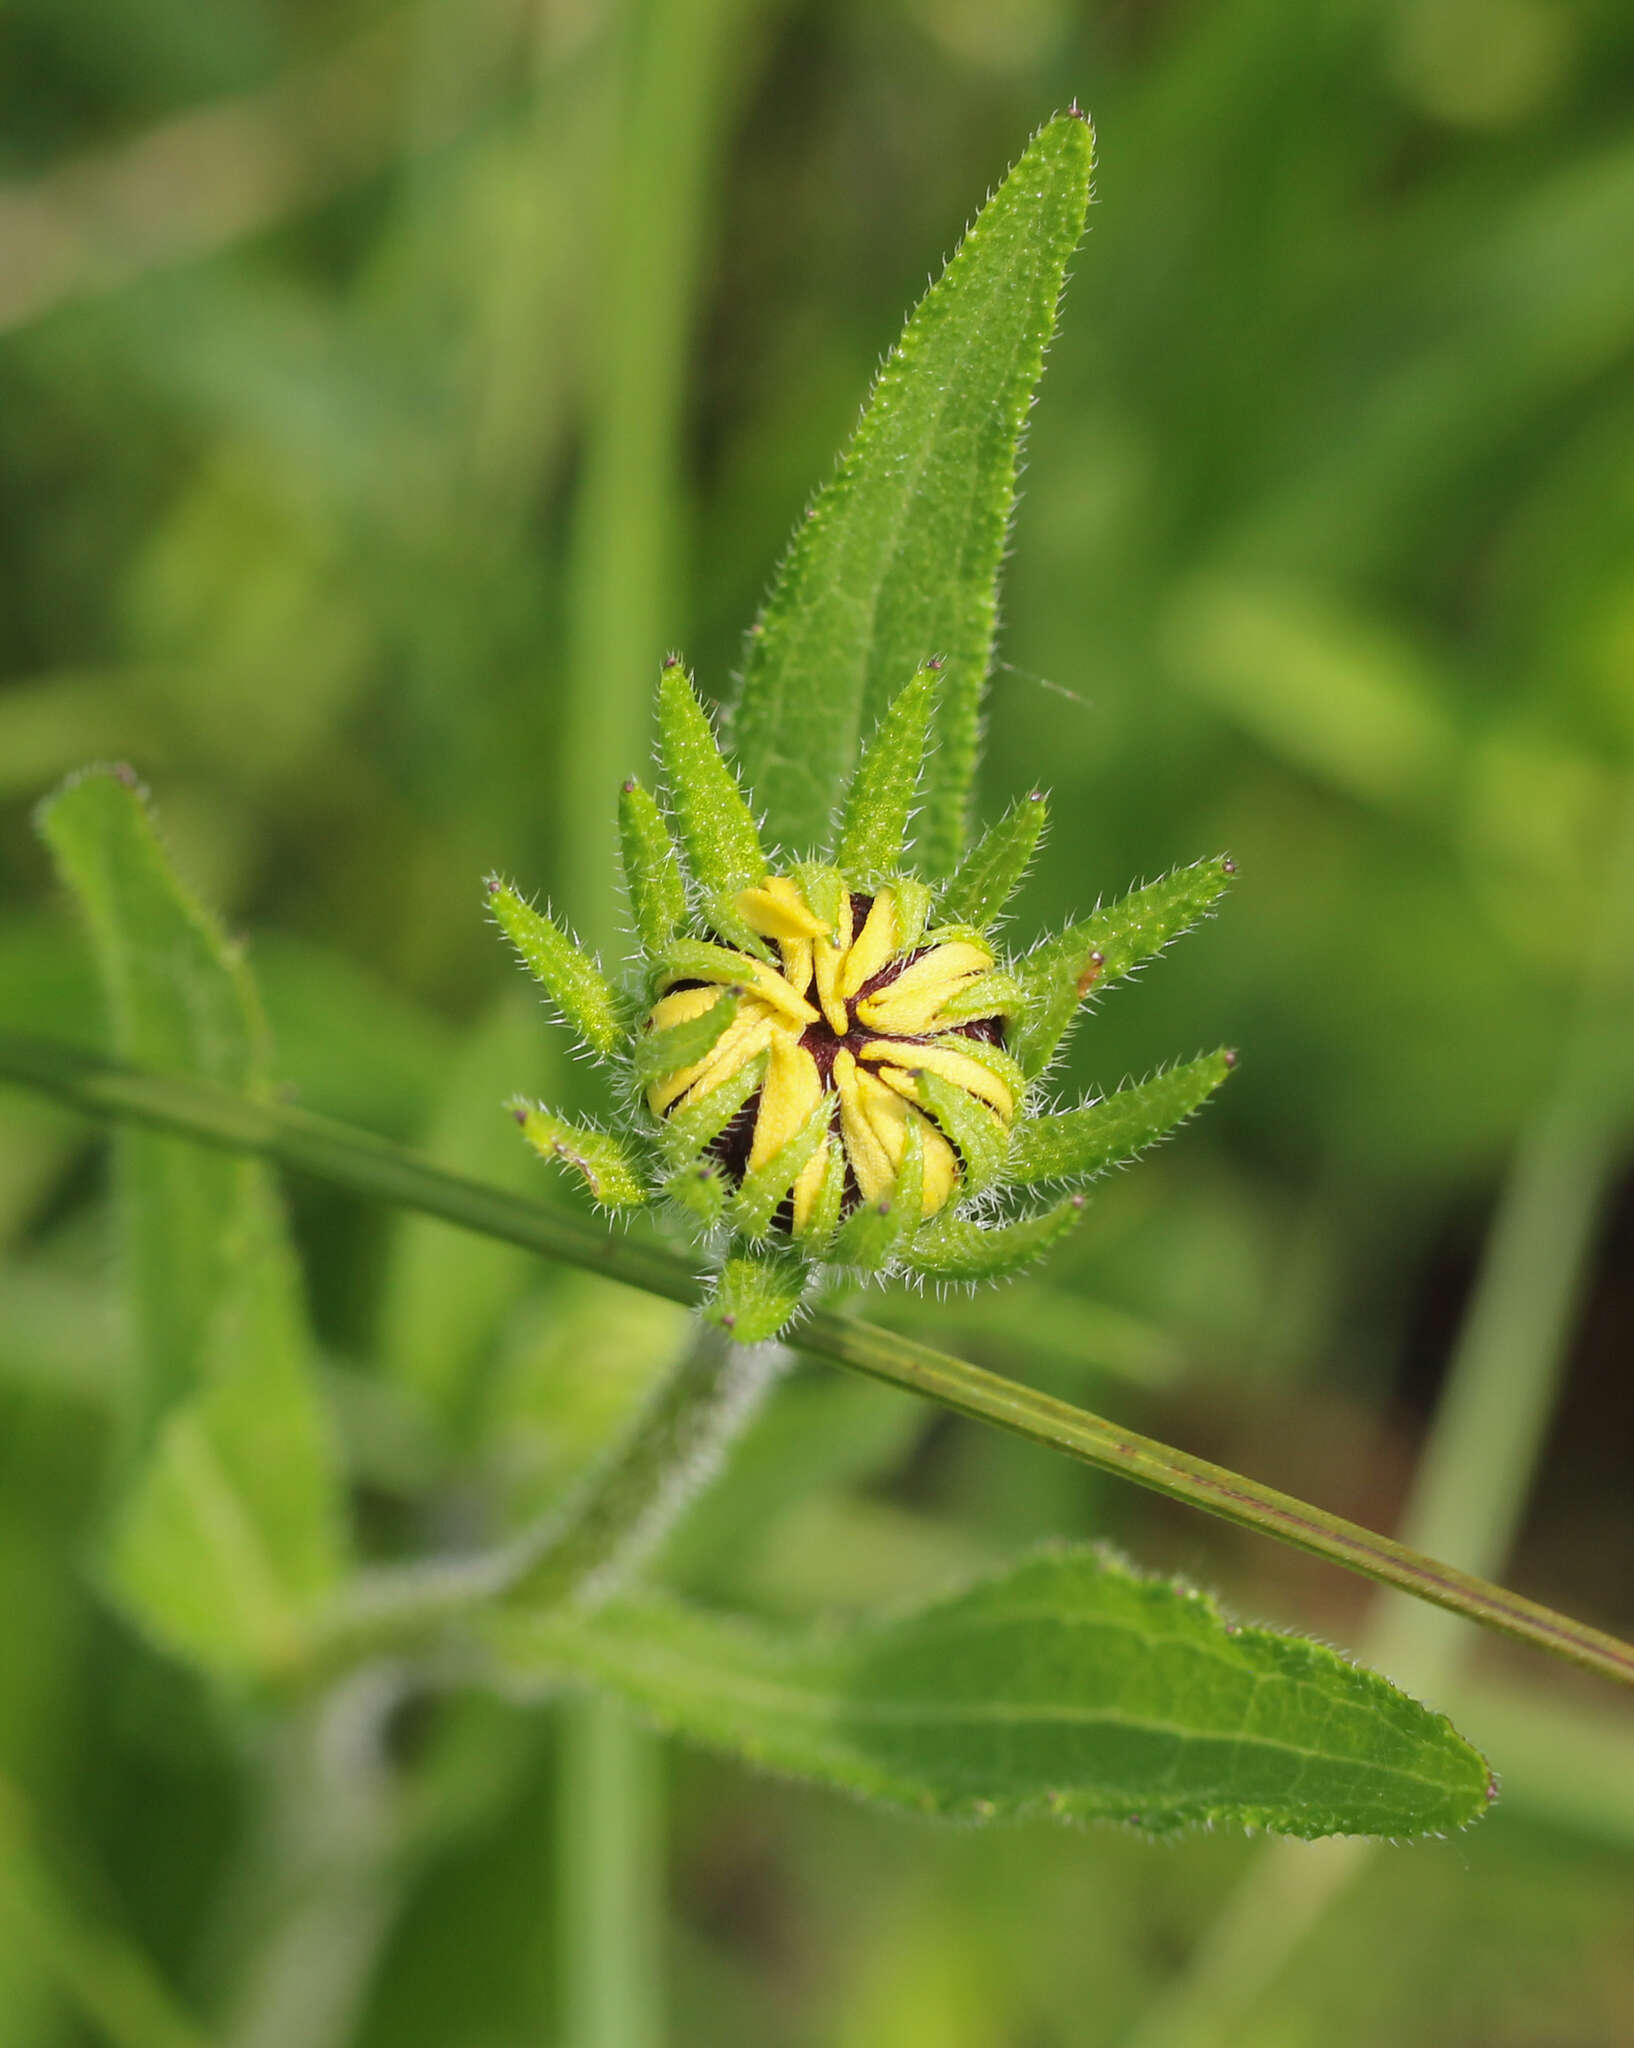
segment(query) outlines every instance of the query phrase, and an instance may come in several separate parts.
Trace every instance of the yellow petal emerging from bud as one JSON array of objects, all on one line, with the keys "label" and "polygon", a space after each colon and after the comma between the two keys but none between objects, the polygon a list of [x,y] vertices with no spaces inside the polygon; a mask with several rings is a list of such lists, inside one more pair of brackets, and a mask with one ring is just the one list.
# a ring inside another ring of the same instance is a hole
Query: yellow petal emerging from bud
[{"label": "yellow petal emerging from bud", "polygon": [[[764,1081],[735,1114],[725,1110],[710,1150],[736,1184],[768,1167],[829,1099],[833,1107],[828,1145],[802,1165],[773,1226],[800,1236],[862,1203],[891,1201],[900,1186],[919,1187],[919,1215],[931,1217],[957,1192],[966,1174],[956,1141],[921,1099],[917,1075],[929,1072],[986,1107],[1002,1134],[1018,1107],[1002,1048],[1004,1018],[943,1014],[955,996],[963,1012],[980,1005],[979,981],[995,964],[987,947],[963,937],[905,947],[897,890],[885,884],[868,895],[851,892],[831,870],[814,880],[775,875],[737,893],[733,905],[746,926],[779,947],[783,972],[726,945],[696,945],[651,1013],[654,1031],[702,1017],[729,986],[738,991],[738,1013],[704,1059],[649,1086],[647,1103],[659,1116],[702,1099],[763,1052],[769,1056]],[[902,1178],[911,1132],[920,1164]],[[828,915],[813,907],[815,889]],[[845,1169],[843,1198],[836,1178]]]}]

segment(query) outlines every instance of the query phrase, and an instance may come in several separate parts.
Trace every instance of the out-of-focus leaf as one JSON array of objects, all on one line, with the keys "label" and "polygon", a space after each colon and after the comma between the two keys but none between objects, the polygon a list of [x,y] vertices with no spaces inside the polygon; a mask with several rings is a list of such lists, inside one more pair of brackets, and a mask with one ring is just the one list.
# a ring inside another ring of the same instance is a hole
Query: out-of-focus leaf
[{"label": "out-of-focus leaf", "polygon": [[[41,829],[88,925],[111,1016],[114,1048],[123,1059],[162,1072],[191,1073],[253,1095],[266,1088],[269,1046],[260,1006],[242,957],[211,916],[179,885],[143,797],[123,772],[97,771],[72,780],[40,810]],[[240,1253],[236,1235],[264,1171],[247,1159],[133,1131],[121,1131],[115,1139],[121,1226],[127,1253],[144,1430],[203,1375],[206,1332]]]},{"label": "out-of-focus leaf", "polygon": [[800,852],[819,846],[860,742],[927,658],[944,658],[935,754],[929,760],[919,843],[931,869],[948,870],[958,857],[975,763],[980,702],[996,630],[996,582],[1015,494],[1019,439],[1055,320],[1066,265],[1082,233],[1093,163],[1093,137],[1085,120],[1063,115],[1044,127],[973,224],[943,275],[916,309],[880,374],[855,437],[794,538],[751,641],[733,721],[735,753],[774,839]]},{"label": "out-of-focus leaf", "polygon": [[494,1616],[486,1638],[507,1681],[582,1679],[617,1692],[664,1726],[758,1764],[911,1810],[977,1820],[1045,1813],[1066,1820],[1119,1819],[1158,1832],[1210,1822],[1313,1837],[1337,1832],[1402,1837],[1466,1826],[1488,1808],[1488,1766],[1443,1718],[1319,1644],[1226,1622],[1210,1599],[1168,1582],[1139,1577],[1092,1551],[1068,1549],[1035,1554],[1005,1572],[899,1619],[809,1635],[772,1633],[649,1594],[626,1599],[591,1615]]},{"label": "out-of-focus leaf", "polygon": [[294,1269],[273,1191],[254,1189],[236,1221],[234,1263],[206,1333],[204,1390],[175,1406],[162,1422],[154,1450],[115,1516],[103,1575],[110,1590],[156,1640],[224,1679],[281,1673],[299,1661],[307,1622],[339,1580],[345,1553],[336,1438],[314,1388]]},{"label": "out-of-focus leaf", "polygon": [[129,1364],[125,1329],[106,1288],[34,1264],[0,1263],[0,1383],[25,1386],[115,1410],[124,1397]]},{"label": "out-of-focus leaf", "polygon": [[[345,1553],[338,1455],[312,1376],[310,1340],[276,1186],[259,1163],[158,1137],[121,1133],[120,1216],[144,1386],[138,1458],[117,1510],[102,1570],[107,1586],[153,1638],[224,1677],[280,1668],[298,1654],[303,1621],[338,1581]],[[143,796],[120,774],[91,772],[73,781],[42,810],[42,828],[85,913],[109,998],[118,1052],[162,1070],[201,1073],[253,1096],[268,1089],[266,1030],[246,968],[215,923],[173,874]]]}]

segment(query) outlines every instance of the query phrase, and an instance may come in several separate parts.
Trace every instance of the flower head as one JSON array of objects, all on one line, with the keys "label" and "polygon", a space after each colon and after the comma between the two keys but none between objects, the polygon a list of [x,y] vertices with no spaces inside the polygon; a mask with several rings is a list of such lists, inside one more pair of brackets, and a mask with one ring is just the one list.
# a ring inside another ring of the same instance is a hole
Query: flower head
[{"label": "flower head", "polygon": [[[661,678],[659,729],[669,813],[635,780],[623,787],[622,854],[642,956],[617,988],[557,924],[497,882],[489,883],[494,913],[563,1016],[596,1055],[627,1073],[630,1097],[618,1131],[571,1124],[538,1104],[515,1105],[531,1144],[576,1171],[604,1207],[666,1201],[712,1248],[717,1276],[707,1312],[745,1342],[774,1334],[831,1272],[903,1272],[965,1282],[1015,1271],[1069,1228],[1083,1209],[1082,1183],[1161,1136],[1202,1101],[1232,1063],[1219,1052],[1066,1111],[1045,1114],[1037,1084],[1087,994],[1123,975],[1210,908],[1232,867],[1220,859],[1180,870],[1007,962],[991,934],[1038,841],[1046,807],[1036,792],[1012,806],[938,886],[912,873],[904,849],[939,677],[931,664],[902,690],[858,764],[827,860],[775,864],[683,669],[671,662]],[[1021,1211],[1011,1194],[1056,1181],[1070,1190],[1050,1208]]]}]

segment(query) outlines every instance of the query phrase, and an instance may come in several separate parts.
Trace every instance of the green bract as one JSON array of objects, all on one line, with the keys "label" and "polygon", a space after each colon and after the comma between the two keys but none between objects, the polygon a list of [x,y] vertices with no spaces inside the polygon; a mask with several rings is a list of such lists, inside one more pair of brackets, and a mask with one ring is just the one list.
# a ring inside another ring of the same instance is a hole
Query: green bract
[{"label": "green bract", "polygon": [[[991,934],[1044,824],[1045,800],[1032,792],[986,835],[939,890],[915,874],[907,838],[940,674],[931,664],[906,683],[863,752],[841,800],[832,857],[787,862],[763,849],[753,810],[679,661],[669,662],[659,685],[659,747],[668,811],[634,781],[624,788],[622,853],[640,952],[618,985],[556,924],[497,881],[489,884],[495,915],[566,1024],[623,1075],[625,1109],[618,1130],[582,1128],[538,1105],[514,1105],[525,1136],[541,1154],[570,1168],[609,1210],[663,1201],[703,1239],[718,1277],[706,1313],[744,1343],[773,1337],[814,1291],[836,1277],[898,1273],[961,1282],[1004,1277],[1043,1253],[1081,1214],[1088,1179],[1143,1150],[1194,1110],[1230,1070],[1233,1055],[1220,1051],[1059,1113],[1041,1099],[1040,1075],[1090,992],[1125,973],[1210,909],[1233,869],[1223,857],[1181,869],[1010,961]],[[1051,1207],[1026,1209],[1017,1193],[1048,1182],[1064,1188]]]}]

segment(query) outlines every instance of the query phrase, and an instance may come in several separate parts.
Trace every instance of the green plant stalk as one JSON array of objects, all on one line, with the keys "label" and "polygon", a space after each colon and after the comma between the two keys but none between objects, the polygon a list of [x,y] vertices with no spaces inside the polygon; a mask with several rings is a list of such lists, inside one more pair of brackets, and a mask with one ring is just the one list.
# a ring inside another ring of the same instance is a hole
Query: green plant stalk
[{"label": "green plant stalk", "polygon": [[685,1356],[658,1389],[629,1434],[566,1509],[558,1526],[507,1590],[508,1597],[545,1605],[569,1599],[580,1605],[600,1604],[657,1545],[697,1490],[713,1476],[725,1452],[761,1401],[786,1354],[773,1344],[749,1348],[732,1345],[714,1326],[700,1322]]},{"label": "green plant stalk", "polygon": [[[1627,1017],[1634,958],[1634,805],[1630,801],[1610,870],[1599,929],[1551,1091],[1519,1140],[1486,1242],[1475,1287],[1452,1352],[1445,1386],[1403,1517],[1403,1537],[1418,1549],[1461,1557],[1483,1574],[1503,1569],[1521,1523],[1558,1395],[1575,1313],[1596,1233],[1618,1164],[1621,1123],[1614,1109],[1628,1094]],[[1269,1844],[1207,1931],[1182,1975],[1143,2019],[1126,2048],[1206,2048],[1241,2037],[1248,2014],[1346,1887],[1362,1872],[1379,1845],[1357,1839],[1323,1844],[1316,1861],[1287,1844]],[[1370,1619],[1359,1649],[1364,1661],[1450,1707],[1470,1647],[1431,1607],[1387,1596]],[[1479,1722],[1479,1695],[1468,1703]]]},{"label": "green plant stalk", "polygon": [[[1306,1503],[939,1351],[849,1316],[818,1310],[791,1333],[796,1348],[899,1387],[1301,1549],[1610,1679],[1634,1687],[1634,1646]],[[0,1076],[45,1091],[92,1117],[131,1119],[206,1143],[252,1152],[365,1196],[407,1206],[683,1304],[695,1305],[701,1291],[689,1262],[681,1255],[434,1167],[402,1147],[335,1121],[185,1079],[139,1073],[73,1047],[0,1030]]]}]

